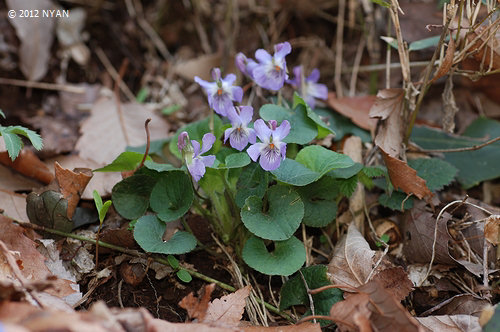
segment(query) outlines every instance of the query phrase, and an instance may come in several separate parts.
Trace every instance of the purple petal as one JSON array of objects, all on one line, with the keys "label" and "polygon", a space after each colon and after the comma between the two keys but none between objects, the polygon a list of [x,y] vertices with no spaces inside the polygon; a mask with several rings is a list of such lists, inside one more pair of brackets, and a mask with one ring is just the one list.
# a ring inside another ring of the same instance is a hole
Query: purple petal
[{"label": "purple petal", "polygon": [[306,94],[316,98],[326,100],[328,97],[328,90],[326,86],[327,85],[315,83],[310,83],[308,84],[307,85],[307,89]]},{"label": "purple petal", "polygon": [[282,159],[285,160],[286,156],[286,143],[282,142],[280,144],[280,151]]},{"label": "purple petal", "polygon": [[310,75],[306,78],[306,82],[311,82],[315,83],[319,80],[320,74],[320,72],[317,68],[313,69]]},{"label": "purple petal", "polygon": [[247,57],[242,53],[241,52],[237,54],[235,58],[235,62],[236,66],[243,74],[248,75],[247,69],[246,69],[248,61]]},{"label": "purple petal", "polygon": [[268,122],[269,126],[272,131],[276,130],[277,125],[277,121],[275,120],[269,120]]},{"label": "purple petal", "polygon": [[233,85],[233,84],[236,80],[236,75],[232,74],[228,74],[223,80],[222,78],[222,82],[227,84],[229,85]]},{"label": "purple petal", "polygon": [[251,106],[240,106],[240,113],[239,117],[241,120],[242,124],[246,126],[252,120],[253,116],[253,107]]},{"label": "purple petal", "polygon": [[266,145],[266,147],[262,150],[260,160],[259,162],[261,166],[264,170],[269,171],[277,169],[279,167],[281,160],[280,155],[280,151],[278,147],[270,144],[271,145]]},{"label": "purple petal", "polygon": [[240,114],[239,116],[235,107],[231,107],[227,112],[226,115],[230,121],[233,127],[238,126],[241,122]]},{"label": "purple petal", "polygon": [[214,155],[207,155],[209,156],[204,156],[200,157],[201,160],[205,167],[211,167],[213,165],[216,158]]},{"label": "purple petal", "polygon": [[259,157],[261,153],[261,151],[266,145],[263,143],[256,143],[252,145],[247,149],[247,152],[251,159],[255,162],[256,162]]},{"label": "purple petal", "polygon": [[283,121],[280,126],[276,128],[277,129],[273,131],[273,141],[280,141],[288,135],[291,128],[290,124],[287,120],[283,120]]},{"label": "purple petal", "polygon": [[200,143],[198,141],[194,140],[192,140],[191,143],[193,147],[193,158],[196,158],[200,153]]},{"label": "purple petal", "polygon": [[248,61],[246,69],[247,72],[249,77],[253,79],[253,71],[258,65],[259,64],[252,59],[248,59]]},{"label": "purple petal", "polygon": [[210,150],[215,141],[216,138],[215,137],[212,133],[207,133],[203,136],[202,141],[202,149],[200,154],[202,154]]},{"label": "purple petal", "polygon": [[274,58],[283,58],[287,55],[291,53],[291,46],[289,42],[283,42],[285,43],[281,43],[274,46],[275,52],[274,56],[276,57]]},{"label": "purple petal", "polygon": [[219,81],[221,78],[221,73],[220,68],[213,68],[211,74],[214,81]]},{"label": "purple petal", "polygon": [[243,93],[243,91],[241,87],[237,86],[233,86],[231,89],[231,99],[239,103],[240,102],[242,101]]},{"label": "purple petal", "polygon": [[202,79],[197,76],[195,76],[194,79],[196,83],[197,83],[203,88],[207,91],[212,89],[215,87],[217,87],[217,84],[214,82],[208,82]]},{"label": "purple petal", "polygon": [[258,49],[255,53],[255,57],[259,62],[264,63],[268,63],[272,61],[272,57],[266,50],[262,49]]},{"label": "purple petal", "polygon": [[238,129],[234,129],[231,134],[230,137],[230,145],[234,148],[240,151],[242,151],[248,144],[248,135],[240,130],[239,132]]},{"label": "purple petal", "polygon": [[229,128],[225,130],[224,133],[224,142],[225,144],[228,138],[229,138],[231,133],[233,130],[233,128]]},{"label": "purple petal", "polygon": [[255,120],[254,127],[256,134],[262,142],[268,142],[272,133],[270,129],[265,123],[262,119]]},{"label": "purple petal", "polygon": [[307,96],[303,97],[304,100],[308,106],[312,109],[316,108],[315,107],[316,101],[314,97],[310,95],[305,95]]},{"label": "purple petal", "polygon": [[178,137],[178,142],[177,146],[180,153],[185,147],[189,138],[188,133],[185,131],[183,131]]},{"label": "purple petal", "polygon": [[205,173],[205,165],[200,158],[195,158],[192,163],[187,166],[188,170],[193,178],[195,182],[198,182]]},{"label": "purple petal", "polygon": [[267,64],[265,65],[260,65],[256,66],[252,72],[255,82],[262,87],[266,89],[276,91],[282,88],[286,77],[284,70],[280,69],[281,70],[276,70],[272,64]]},{"label": "purple petal", "polygon": [[256,134],[254,129],[253,128],[249,128],[247,129],[248,131],[248,139],[251,144],[254,144],[256,141]]},{"label": "purple petal", "polygon": [[299,89],[301,86],[301,78],[302,66],[297,66],[293,68],[294,78],[293,80],[287,80],[286,82],[291,85],[296,89]]},{"label": "purple petal", "polygon": [[209,104],[211,108],[215,110],[215,112],[223,116],[227,116],[227,111],[231,109],[233,105],[232,101],[228,94],[224,94],[220,95],[216,94],[215,95],[209,96]]}]

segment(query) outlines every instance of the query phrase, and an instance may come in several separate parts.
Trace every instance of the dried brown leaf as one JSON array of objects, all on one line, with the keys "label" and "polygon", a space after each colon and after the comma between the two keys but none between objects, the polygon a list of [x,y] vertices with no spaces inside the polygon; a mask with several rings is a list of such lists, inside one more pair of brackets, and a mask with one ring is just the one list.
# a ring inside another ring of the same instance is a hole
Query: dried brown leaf
[{"label": "dried brown leaf", "polygon": [[433,193],[428,188],[425,180],[418,176],[416,170],[410,167],[407,163],[387,154],[384,150],[381,150],[385,164],[386,164],[391,182],[396,189],[402,189],[405,193],[416,195],[419,199],[432,197]]},{"label": "dried brown leaf", "polygon": [[480,332],[483,330],[479,324],[479,319],[476,317],[468,315],[455,315],[453,316],[438,316],[420,317],[416,318],[427,330],[432,331],[462,332]]},{"label": "dried brown leaf", "polygon": [[492,244],[494,245],[498,245],[499,243],[499,237],[500,219],[500,215],[492,215],[486,219],[484,229],[484,235],[487,241]]},{"label": "dried brown leaf", "polygon": [[[407,260],[411,263],[427,263],[431,260],[434,237],[434,232],[436,220],[432,213],[426,210],[424,201],[418,201],[413,208],[405,212],[403,219],[403,234],[406,234],[403,248],[403,252]],[[445,212],[440,219],[438,225],[437,239],[436,243],[434,263],[450,265],[456,265],[449,253],[448,248],[448,242],[452,239],[448,233],[447,228],[447,221],[452,217]]]},{"label": "dried brown leaf", "polygon": [[64,168],[57,162],[55,162],[55,173],[56,179],[59,185],[60,191],[68,202],[67,215],[68,218],[71,219],[78,204],[81,196],[86,187],[93,175],[91,170],[87,168],[74,169],[73,171]]},{"label": "dried brown leaf", "polygon": [[[17,13],[16,17],[12,18],[8,20],[14,27],[21,44],[19,49],[20,65],[20,69],[28,80],[33,81],[37,81],[44,77],[48,69],[48,65],[50,58],[50,51],[54,37],[54,25],[56,20],[42,17],[41,11],[55,9],[54,3],[49,0],[6,0],[8,9],[13,10]],[[38,17],[25,18],[18,14],[22,11],[36,8],[39,13]]]},{"label": "dried brown leaf", "polygon": [[377,97],[369,112],[370,118],[380,118],[377,131],[374,141],[375,144],[392,157],[397,158],[400,156],[401,149],[401,145],[403,138],[404,127],[402,121],[402,113],[404,102],[404,90],[398,88],[381,90],[377,93]]},{"label": "dried brown leaf", "polygon": [[246,303],[246,298],[250,295],[251,286],[247,286],[241,289],[240,289],[233,293],[224,296],[219,299],[216,299],[209,303],[204,322],[214,322],[237,326],[242,317]]},{"label": "dried brown leaf", "polygon": [[333,257],[329,264],[328,269],[331,279],[334,284],[350,286],[351,287],[357,287],[365,283],[372,270],[372,267],[376,261],[375,255],[376,251],[370,249],[369,244],[362,235],[351,222],[347,234],[340,239],[334,249]]},{"label": "dried brown leaf", "polygon": [[211,294],[215,288],[215,284],[211,283],[213,284],[206,285],[204,289],[203,294],[200,298],[195,297],[192,292],[186,296],[179,302],[179,306],[183,308],[188,312],[188,316],[192,319],[196,318],[203,321],[207,313],[208,308]]},{"label": "dried brown leaf", "polygon": [[430,81],[429,84],[432,84],[433,82],[447,74],[450,70],[453,64],[453,60],[455,51],[456,48],[454,39],[452,35],[450,33],[450,39],[445,55],[441,64],[434,76]]},{"label": "dried brown leaf", "polygon": [[[483,63],[483,69],[489,69],[491,63],[491,70],[495,70],[500,69],[500,44],[498,28],[494,30],[486,26],[482,26],[475,30],[470,32],[467,36],[468,42],[472,42],[480,35],[482,36],[478,39],[470,49],[472,51],[472,55],[475,60],[479,63]],[[485,29],[489,29],[490,30],[484,33]],[[492,36],[489,34],[497,34]]]},{"label": "dried brown leaf", "polygon": [[114,98],[101,97],[93,106],[90,117],[85,120],[82,125],[80,130],[82,134],[76,145],[80,158],[93,160],[101,166],[112,162],[128,146],[138,146],[146,144],[146,133],[144,127],[145,120],[148,118],[152,119],[149,125],[150,139],[155,140],[161,139],[167,136],[169,127],[165,120],[154,112],[148,109],[143,105],[135,103],[123,103],[119,108]]},{"label": "dried brown leaf", "polygon": [[174,67],[174,72],[178,75],[183,78],[192,81],[196,75],[205,80],[210,80],[211,78],[210,72],[212,68],[220,66],[221,60],[221,55],[217,53],[215,54],[203,55],[196,58],[181,62],[177,63]]},{"label": "dried brown leaf", "polygon": [[371,280],[375,280],[379,282],[383,287],[399,301],[401,301],[407,297],[413,289],[413,285],[409,278],[407,274],[402,267],[393,267],[381,271],[374,276]]},{"label": "dried brown leaf", "polygon": [[26,211],[26,195],[16,193],[11,191],[0,189],[0,209],[4,210],[4,214],[9,217],[19,221],[28,222],[29,220]]},{"label": "dried brown leaf", "polygon": [[351,119],[353,123],[362,128],[371,131],[375,129],[377,121],[369,117],[369,112],[377,97],[370,95],[366,96],[350,97],[337,98],[335,92],[329,92],[327,104],[342,115]]},{"label": "dried brown leaf", "polygon": [[20,173],[30,178],[36,179],[44,184],[49,184],[54,178],[53,174],[42,161],[38,158],[34,152],[28,149],[22,149],[18,157],[13,161],[9,157],[7,152],[0,152],[0,163],[15,170]]},{"label": "dried brown leaf", "polygon": [[[21,175],[19,173],[15,172],[11,169],[0,164],[0,187],[4,190],[16,192],[29,191],[41,186],[39,182]],[[0,208],[3,208],[1,202],[0,204]]]},{"label": "dried brown leaf", "polygon": [[480,316],[482,311],[490,305],[490,302],[487,300],[471,294],[460,294],[453,297],[442,302],[430,309],[421,315],[423,316],[427,316],[432,314],[433,316],[452,315],[470,315],[478,317]]}]

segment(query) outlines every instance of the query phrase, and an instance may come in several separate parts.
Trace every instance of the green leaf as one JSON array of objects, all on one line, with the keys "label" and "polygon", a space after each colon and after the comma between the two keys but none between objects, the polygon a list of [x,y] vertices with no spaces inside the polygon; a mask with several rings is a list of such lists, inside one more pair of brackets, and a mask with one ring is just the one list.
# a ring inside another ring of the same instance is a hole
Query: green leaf
[{"label": "green leaf", "polygon": [[316,108],[315,111],[322,119],[324,119],[330,129],[336,133],[335,140],[340,141],[345,135],[352,134],[361,138],[363,142],[371,142],[371,136],[369,132],[356,126],[351,120],[345,117],[338,113],[328,109],[320,108]]},{"label": "green leaf", "polygon": [[[100,172],[115,172],[130,171],[136,169],[141,162],[144,156],[143,154],[135,152],[125,151],[120,154],[112,163],[105,166],[101,168],[96,169],[93,171]],[[146,160],[151,160],[151,157],[147,156]]]},{"label": "green leaf", "polygon": [[339,185],[339,189],[342,194],[347,197],[349,197],[353,194],[356,189],[358,181],[358,176],[354,176],[348,179],[344,179],[338,180]]},{"label": "green leaf", "polygon": [[378,200],[381,205],[396,211],[402,211],[401,208],[404,200],[406,199],[405,204],[404,202],[403,210],[407,210],[413,208],[414,198],[410,196],[407,200],[407,194],[400,191],[393,191],[391,195],[384,193],[380,195]]},{"label": "green leaf", "polygon": [[214,117],[210,116],[202,120],[191,123],[179,129],[176,133],[171,139],[169,143],[169,149],[177,158],[181,159],[181,154],[177,148],[178,138],[179,134],[184,131],[188,132],[190,140],[196,140],[200,142],[205,134],[211,132],[210,128],[210,124],[213,118],[214,134],[216,138],[216,142],[212,148],[207,154],[213,154],[211,151],[216,151],[220,147],[221,143],[218,139],[223,134],[222,125],[222,121],[218,116],[214,114],[213,116]]},{"label": "green leaf", "polygon": [[264,104],[259,111],[260,117],[266,121],[275,120],[280,124],[285,119],[289,121],[291,128],[289,133],[283,140],[284,142],[289,143],[306,144],[312,141],[318,134],[317,125],[308,117],[306,108],[302,105],[292,110],[279,106],[271,104]]},{"label": "green leaf", "polygon": [[93,197],[96,207],[98,211],[102,208],[103,204],[102,199],[97,190],[94,190],[93,193]]},{"label": "green leaf", "polygon": [[409,51],[415,51],[420,50],[431,47],[434,47],[438,45],[440,39],[440,35],[436,36],[430,37],[415,41],[409,44]]},{"label": "green leaf", "polygon": [[112,190],[112,201],[117,212],[123,217],[130,220],[139,218],[146,212],[149,206],[149,200],[152,189],[156,183],[156,179],[146,175],[137,174],[124,179],[115,185]]},{"label": "green leaf", "polygon": [[336,169],[329,172],[328,173],[329,176],[334,178],[345,179],[351,178],[353,176],[357,174],[363,169],[363,165],[360,163],[355,162],[354,165],[353,165],[349,167]]},{"label": "green leaf", "polygon": [[225,161],[225,165],[223,166],[219,166],[219,168],[225,169],[236,168],[240,168],[250,164],[251,160],[246,152],[240,152],[236,153],[233,153],[226,156]]},{"label": "green leaf", "polygon": [[167,258],[167,260],[170,265],[173,269],[175,269],[179,268],[179,262],[174,256],[170,255],[168,255]]},{"label": "green leaf", "polygon": [[136,99],[136,100],[138,103],[142,103],[145,101],[149,94],[149,90],[147,86],[143,87],[142,87],[137,94]]},{"label": "green leaf", "polygon": [[177,104],[173,104],[173,105],[168,106],[162,109],[161,112],[164,115],[169,115],[174,113],[180,109],[181,109],[181,106]]},{"label": "green leaf", "polygon": [[387,175],[387,170],[382,166],[365,166],[362,171],[367,176],[371,178],[385,176]]},{"label": "green leaf", "polygon": [[244,205],[247,198],[251,196],[256,196],[262,198],[267,190],[268,180],[268,173],[261,168],[259,164],[255,163],[252,163],[244,168],[243,168],[242,172],[239,177],[236,186],[237,191],[236,193],[235,200],[238,207],[242,208]]},{"label": "green leaf", "polygon": [[[500,160],[500,141],[486,146],[478,150],[470,151],[454,152],[444,153],[444,160],[458,169],[457,179],[466,190],[486,180],[494,179],[500,176],[500,167],[498,167],[498,160]],[[500,122],[485,118],[477,118],[466,130],[463,136],[450,135],[438,130],[417,126],[413,128],[411,140],[425,149],[445,149],[471,147],[478,145],[488,140],[484,137],[491,139],[500,136]]]},{"label": "green leaf", "polygon": [[178,278],[182,281],[186,283],[188,283],[192,281],[192,277],[189,273],[189,272],[184,269],[182,269],[178,271],[177,270],[176,274]]},{"label": "green leaf", "polygon": [[454,166],[447,162],[436,158],[420,158],[418,159],[408,160],[408,165],[417,171],[417,175],[425,180],[428,188],[432,191],[436,191],[440,190],[445,186],[450,184],[453,180],[458,171]]},{"label": "green leaf", "polygon": [[[304,280],[310,290],[319,288],[325,286],[332,285],[327,275],[327,266],[323,265],[316,265],[300,269],[304,279],[298,273],[287,281],[285,283],[281,289],[280,294],[280,300],[279,309],[282,311],[294,305],[303,305],[310,308],[309,295],[304,284]],[[316,315],[320,315],[329,316],[330,310],[335,303],[343,300],[342,290],[334,288],[335,289],[328,289],[317,294],[311,295],[314,305]],[[312,315],[310,309],[302,316],[304,317]],[[328,321],[320,321],[323,326],[331,323]]]},{"label": "green leaf", "polygon": [[151,192],[150,201],[151,208],[158,214],[158,218],[165,222],[172,221],[179,218],[185,214],[190,208],[194,198],[194,194],[190,179],[184,171],[170,171],[161,173],[159,180],[153,188]]},{"label": "green leaf", "polygon": [[9,155],[12,161],[14,161],[18,156],[23,146],[23,144],[21,138],[17,135],[2,129],[1,128],[0,131],[1,135],[3,136],[5,145]]},{"label": "green leaf", "polygon": [[105,202],[102,208],[102,209],[99,210],[99,219],[101,223],[103,222],[108,210],[112,203],[112,202],[113,201],[109,200]]},{"label": "green leaf", "polygon": [[246,228],[255,235],[265,239],[274,240],[285,240],[291,237],[298,228],[304,215],[304,204],[295,190],[287,186],[276,185],[268,189],[267,194],[267,201],[268,207],[267,211],[263,211],[263,202],[260,197],[254,196],[247,198],[245,204],[241,210],[241,218]]},{"label": "green leaf", "polygon": [[[156,154],[160,155],[162,154],[163,146],[169,142],[170,142],[171,138],[167,138],[165,139],[161,139],[155,140],[151,140],[148,154]],[[144,145],[136,146],[128,146],[126,147],[126,151],[135,152],[137,152],[143,155],[145,153],[146,149],[146,144],[142,144]]]},{"label": "green leaf", "polygon": [[392,37],[385,36],[381,36],[380,39],[381,39],[387,43],[389,45],[395,49],[398,49],[398,44],[397,39],[396,39]]},{"label": "green leaf", "polygon": [[134,230],[134,238],[141,248],[147,252],[166,254],[182,254],[192,251],[196,246],[196,238],[191,234],[184,231],[178,231],[167,241],[162,240],[166,228],[166,224],[154,215],[145,215],[137,220]]},{"label": "green leaf", "polygon": [[495,332],[500,331],[500,305],[497,304],[493,315],[487,323],[483,328],[483,332]]},{"label": "green leaf", "polygon": [[156,171],[160,173],[163,172],[177,170],[181,170],[177,168],[170,164],[160,163],[155,162],[152,160],[146,160],[144,164],[144,166],[148,169]]},{"label": "green leaf", "polygon": [[275,250],[269,253],[263,240],[252,235],[245,243],[242,254],[244,262],[255,270],[268,275],[278,275],[287,276],[295,272],[301,268],[305,261],[306,255],[303,243],[295,237],[293,236],[287,240],[274,242]]},{"label": "green leaf", "polygon": [[382,0],[371,0],[371,2],[372,2],[386,8],[390,8],[390,3]]},{"label": "green leaf", "polygon": [[321,132],[325,134],[323,135],[319,135],[320,137],[318,138],[322,138],[329,134],[334,134],[335,136],[335,133],[320,117],[305,101],[297,92],[295,92],[293,98],[293,102],[294,106],[292,107],[296,108],[300,105],[301,105],[306,108],[307,116],[317,125],[318,129],[318,132]]},{"label": "green leaf", "polygon": [[313,146],[308,146],[299,151],[295,160],[285,159],[282,163],[279,168],[271,172],[279,181],[297,186],[304,186],[317,180],[327,173],[335,169],[351,167],[354,163],[351,158],[345,155],[337,153],[320,146],[312,145]]},{"label": "green leaf", "polygon": [[58,230],[64,232],[71,232],[74,227],[74,223],[67,217],[67,211],[68,203],[61,193],[53,191],[46,191],[39,195],[37,193],[33,192],[28,195],[26,199],[26,211],[30,222],[45,227]]},{"label": "green leaf", "polygon": [[304,204],[304,217],[302,221],[305,225],[315,227],[323,227],[327,225],[335,219],[337,212],[337,205],[334,200],[339,193],[337,181],[329,176],[325,176],[313,183],[303,187],[297,187],[296,189],[300,196]]},{"label": "green leaf", "polygon": [[4,130],[15,134],[24,136],[29,139],[33,146],[37,150],[41,150],[43,147],[43,143],[41,138],[40,135],[33,131],[21,126],[9,126],[2,129],[4,129]]}]

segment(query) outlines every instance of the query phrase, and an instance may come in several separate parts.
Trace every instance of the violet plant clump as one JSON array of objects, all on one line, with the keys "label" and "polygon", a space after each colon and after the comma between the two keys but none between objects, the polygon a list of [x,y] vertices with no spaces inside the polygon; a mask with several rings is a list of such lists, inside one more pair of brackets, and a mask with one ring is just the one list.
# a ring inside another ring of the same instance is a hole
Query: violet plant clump
[{"label": "violet plant clump", "polygon": [[[209,220],[212,228],[226,244],[230,244],[238,256],[252,268],[269,275],[288,275],[300,269],[305,260],[305,251],[302,243],[294,234],[301,223],[313,227],[324,227],[335,219],[336,204],[340,195],[349,196],[349,192],[338,188],[355,188],[351,182],[357,182],[356,172],[337,180],[331,171],[337,168],[345,168],[355,165],[350,158],[312,143],[314,139],[322,139],[333,131],[318,115],[306,107],[306,103],[314,107],[315,99],[326,99],[326,86],[318,83],[319,71],[315,70],[305,79],[301,67],[294,67],[295,79],[288,81],[285,57],[291,52],[290,43],[284,42],[274,46],[274,55],[262,49],[255,51],[256,61],[240,53],[236,56],[236,65],[244,75],[253,81],[252,89],[257,86],[280,94],[286,81],[299,91],[294,95],[292,108],[270,103],[263,105],[256,113],[251,105],[239,105],[243,100],[243,89],[235,84],[237,76],[228,73],[223,79],[219,67],[212,70],[213,83],[195,76],[195,80],[208,95],[208,105],[216,112],[205,119],[183,126],[169,143],[171,153],[181,159],[184,166],[179,168],[146,160],[144,168],[115,186],[113,199],[119,213],[137,221],[138,230],[133,235],[144,250],[166,254],[176,254],[192,250],[197,242],[185,232],[178,232],[183,241],[172,239],[164,242],[160,236],[166,222],[180,218],[190,210]],[[130,196],[140,202],[140,209],[130,209]],[[275,241],[275,250],[268,253],[266,241]],[[124,192],[131,189],[140,190],[140,195],[132,196]],[[140,154],[130,154],[134,161],[142,159]],[[350,181],[348,185],[340,185],[343,181]],[[317,194],[324,189],[328,194]]]}]

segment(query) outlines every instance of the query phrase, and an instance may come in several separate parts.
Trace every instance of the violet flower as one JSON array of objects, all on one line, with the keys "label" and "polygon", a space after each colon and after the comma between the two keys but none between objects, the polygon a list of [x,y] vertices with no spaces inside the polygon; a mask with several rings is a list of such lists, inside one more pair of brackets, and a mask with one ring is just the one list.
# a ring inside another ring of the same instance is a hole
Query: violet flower
[{"label": "violet flower", "polygon": [[253,74],[252,76],[253,69],[259,64],[252,59],[247,58],[244,54],[240,52],[236,55],[235,59],[235,63],[237,67],[243,74],[247,76],[251,79],[253,80]]},{"label": "violet flower", "polygon": [[253,108],[250,106],[241,106],[237,107],[233,107],[229,112],[228,110],[227,116],[231,123],[232,127],[225,130],[224,137],[224,141],[225,143],[229,137],[231,147],[241,151],[246,147],[249,142],[253,144],[256,142],[256,137],[255,130],[247,127],[248,123],[252,120],[253,114]]},{"label": "violet flower", "polygon": [[178,136],[178,149],[181,151],[183,158],[188,170],[195,182],[198,182],[202,178],[205,173],[205,168],[212,166],[215,160],[215,155],[202,156],[200,155],[210,150],[215,141],[215,137],[212,133],[208,133],[203,136],[201,150],[200,147],[200,143],[194,140],[190,141],[188,133],[184,131]]},{"label": "violet flower", "polygon": [[319,79],[320,73],[318,69],[313,69],[310,75],[306,79],[304,75],[302,66],[296,66],[293,70],[295,76],[293,80],[287,80],[287,83],[291,84],[296,90],[297,88],[299,94],[312,109],[314,109],[316,104],[315,98],[319,99],[326,100],[328,96],[328,90],[326,85],[317,83]]},{"label": "violet flower", "polygon": [[255,56],[259,63],[252,68],[251,74],[255,82],[262,87],[269,90],[277,91],[283,87],[285,79],[288,79],[288,75],[286,72],[286,65],[285,56],[291,53],[291,46],[287,41],[274,46],[275,55],[271,56],[265,49],[259,49],[255,52]]},{"label": "violet flower", "polygon": [[219,68],[214,68],[212,71],[212,77],[215,82],[208,82],[196,76],[194,79],[205,91],[208,97],[209,106],[217,113],[223,116],[227,116],[227,112],[233,105],[233,101],[241,102],[243,95],[242,87],[234,86],[233,85],[237,77],[233,74],[228,74],[225,78],[221,78],[221,73]]},{"label": "violet flower", "polygon": [[267,171],[271,171],[278,168],[282,159],[284,160],[286,156],[286,143],[282,142],[282,139],[288,135],[291,127],[288,121],[284,120],[278,128],[276,120],[269,121],[269,126],[268,127],[262,119],[257,119],[254,124],[254,128],[258,137],[261,141],[261,143],[256,143],[250,146],[247,150],[247,152],[251,158],[255,163],[260,156],[260,160],[259,162],[262,168]]}]

